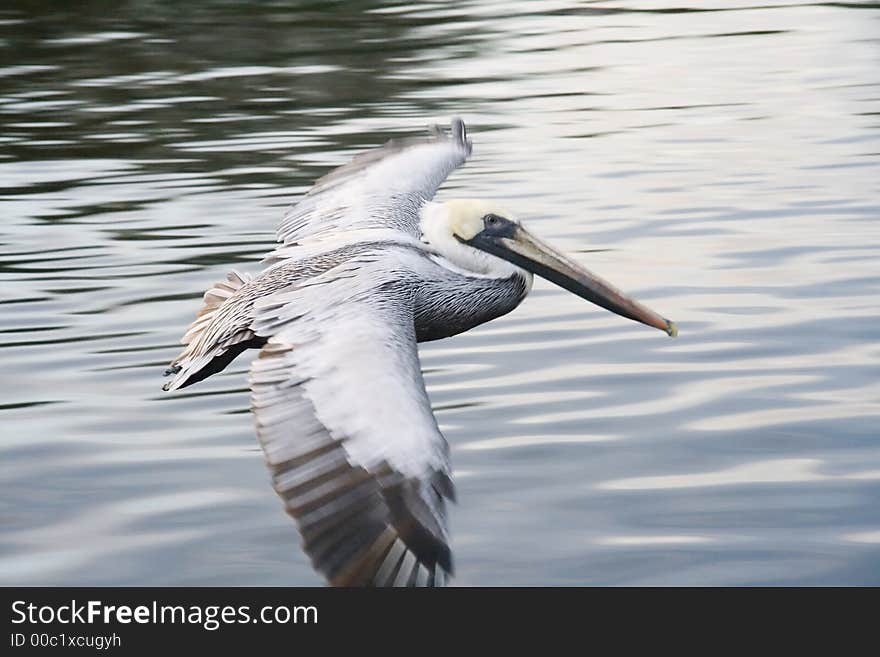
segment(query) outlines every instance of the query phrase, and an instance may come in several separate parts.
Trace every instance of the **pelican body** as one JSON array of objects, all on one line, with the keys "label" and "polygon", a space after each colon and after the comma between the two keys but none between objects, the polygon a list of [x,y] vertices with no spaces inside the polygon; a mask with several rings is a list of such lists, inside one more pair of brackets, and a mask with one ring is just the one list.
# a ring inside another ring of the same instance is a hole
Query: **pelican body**
[{"label": "pelican body", "polygon": [[523,302],[536,274],[617,314],[676,335],[676,326],[530,234],[513,214],[496,202],[461,199],[440,203],[432,200],[439,186],[473,151],[462,120],[454,119],[449,132],[434,127],[431,137],[388,142],[324,176],[285,216],[277,229],[278,246],[264,261],[267,267],[254,278],[234,271],[205,293],[203,306],[181,341],[186,347],[170,365],[165,391],[187,387],[222,369],[247,348],[260,350],[250,370],[251,405],[257,436],[272,476],[273,486],[299,527],[304,549],[317,570],[333,585],[442,585],[453,571],[445,502],[454,498],[448,447],[432,413],[419,364],[417,343],[453,336],[508,313]]}]

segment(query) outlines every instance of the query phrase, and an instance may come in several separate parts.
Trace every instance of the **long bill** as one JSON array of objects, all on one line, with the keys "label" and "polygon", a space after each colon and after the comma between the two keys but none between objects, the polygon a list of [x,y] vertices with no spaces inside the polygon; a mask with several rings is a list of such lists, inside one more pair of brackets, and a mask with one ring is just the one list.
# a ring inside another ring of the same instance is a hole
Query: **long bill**
[{"label": "long bill", "polygon": [[521,226],[517,225],[505,236],[478,234],[470,243],[474,246],[508,261],[522,268],[546,279],[583,298],[622,316],[664,331],[671,337],[676,337],[678,333],[675,323],[665,318],[628,296],[600,277],[573,261],[557,250],[535,237]]}]

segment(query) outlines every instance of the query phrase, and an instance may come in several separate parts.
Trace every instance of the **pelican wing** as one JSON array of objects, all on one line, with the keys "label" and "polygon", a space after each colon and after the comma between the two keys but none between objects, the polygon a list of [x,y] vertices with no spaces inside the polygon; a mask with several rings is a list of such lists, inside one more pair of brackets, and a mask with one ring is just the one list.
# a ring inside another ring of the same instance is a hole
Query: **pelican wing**
[{"label": "pelican wing", "polygon": [[453,497],[448,461],[448,447],[434,420],[421,374],[413,320],[412,291],[399,271],[386,273],[379,256],[350,261],[307,282],[261,301],[254,327],[260,335],[272,335],[251,368],[252,406],[259,440],[272,474],[273,485],[289,514],[297,520],[305,549],[316,569],[333,585],[435,585],[452,571],[444,499]]},{"label": "pelican wing", "polygon": [[391,140],[381,147],[365,152],[318,180],[306,195],[288,211],[277,229],[277,240],[283,244],[281,248],[293,245],[304,239],[342,231],[377,228],[398,230],[419,238],[419,209],[423,202],[432,198],[441,184],[452,171],[465,162],[471,151],[464,124],[460,119],[453,119],[449,135],[436,126],[431,137]]}]

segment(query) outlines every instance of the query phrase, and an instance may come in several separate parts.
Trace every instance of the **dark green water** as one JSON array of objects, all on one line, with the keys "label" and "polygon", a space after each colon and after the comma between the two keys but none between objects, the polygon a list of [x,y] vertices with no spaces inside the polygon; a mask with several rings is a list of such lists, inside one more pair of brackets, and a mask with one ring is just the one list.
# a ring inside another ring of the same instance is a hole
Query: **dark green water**
[{"label": "dark green water", "polygon": [[0,294],[0,584],[317,584],[271,488],[251,428],[243,357],[229,372],[175,395],[161,393],[162,372],[204,289],[233,267],[255,272],[285,207],[317,177],[358,150],[459,114],[470,124],[475,156],[439,194],[496,197],[517,211],[531,229],[681,324],[678,341],[607,314],[541,281],[517,312],[471,333],[422,348],[429,393],[453,453],[460,499],[452,514],[458,584],[880,584],[880,4],[753,4],[605,0],[601,2],[322,3],[12,2],[0,9]]}]

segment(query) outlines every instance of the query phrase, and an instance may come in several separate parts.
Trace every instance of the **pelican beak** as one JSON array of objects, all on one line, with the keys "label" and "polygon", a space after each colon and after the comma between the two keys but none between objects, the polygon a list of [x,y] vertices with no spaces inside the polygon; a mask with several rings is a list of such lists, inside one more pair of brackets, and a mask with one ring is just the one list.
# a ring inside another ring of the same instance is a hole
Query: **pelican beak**
[{"label": "pelican beak", "polygon": [[620,291],[612,285],[532,235],[520,225],[513,222],[504,221],[504,225],[493,230],[487,229],[479,233],[466,243],[510,262],[534,274],[542,277],[583,298],[622,316],[664,331],[671,337],[676,337],[678,333],[676,325]]}]

